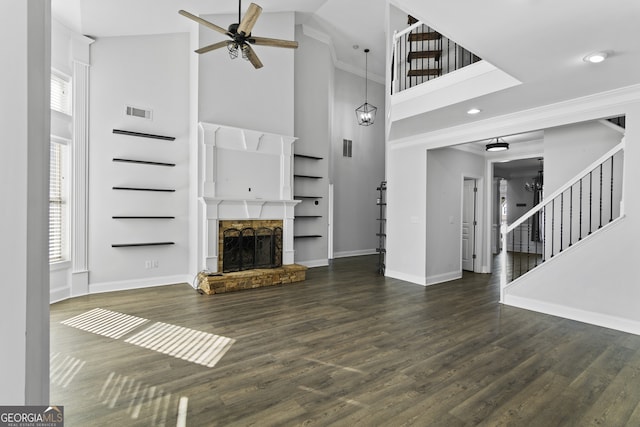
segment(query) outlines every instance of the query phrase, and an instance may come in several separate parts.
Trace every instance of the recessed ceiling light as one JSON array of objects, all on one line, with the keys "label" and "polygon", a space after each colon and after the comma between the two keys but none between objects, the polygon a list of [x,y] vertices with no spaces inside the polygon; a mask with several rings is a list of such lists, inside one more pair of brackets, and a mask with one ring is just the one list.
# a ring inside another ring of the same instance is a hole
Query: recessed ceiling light
[{"label": "recessed ceiling light", "polygon": [[608,54],[605,52],[594,52],[584,57],[583,60],[586,62],[594,63],[598,63],[602,62],[607,58]]},{"label": "recessed ceiling light", "polygon": [[472,115],[473,115],[477,114],[481,112],[481,110],[477,108],[472,108],[467,111],[467,114]]},{"label": "recessed ceiling light", "polygon": [[355,44],[352,46],[354,50],[355,48],[356,50],[359,49],[359,45],[358,44]]}]

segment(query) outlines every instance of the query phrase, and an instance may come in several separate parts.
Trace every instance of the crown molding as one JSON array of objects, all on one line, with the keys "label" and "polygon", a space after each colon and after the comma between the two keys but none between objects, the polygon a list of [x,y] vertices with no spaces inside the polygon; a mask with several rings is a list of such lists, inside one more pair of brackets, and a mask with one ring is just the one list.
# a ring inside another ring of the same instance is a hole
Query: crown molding
[{"label": "crown molding", "polygon": [[584,121],[600,119],[607,116],[623,115],[627,104],[640,102],[640,84],[637,84],[581,97],[494,117],[479,121],[402,138],[388,142],[390,150],[421,146],[431,149],[485,139],[493,138],[497,135],[508,135],[559,126]]},{"label": "crown molding", "polygon": [[383,85],[385,85],[385,77],[370,72],[366,72],[366,70],[352,65],[338,59],[332,39],[328,34],[321,31],[306,24],[302,24],[302,30],[304,35],[314,39],[328,46],[334,67],[347,72]]}]

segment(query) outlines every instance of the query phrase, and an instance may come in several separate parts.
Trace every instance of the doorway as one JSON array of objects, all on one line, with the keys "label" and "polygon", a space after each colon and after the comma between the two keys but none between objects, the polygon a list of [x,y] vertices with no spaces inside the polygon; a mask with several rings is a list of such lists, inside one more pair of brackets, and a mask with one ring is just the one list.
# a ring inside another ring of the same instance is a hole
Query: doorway
[{"label": "doorway", "polygon": [[464,178],[463,187],[462,225],[462,239],[461,252],[462,270],[471,271],[475,271],[476,249],[477,223],[477,179],[469,178]]}]

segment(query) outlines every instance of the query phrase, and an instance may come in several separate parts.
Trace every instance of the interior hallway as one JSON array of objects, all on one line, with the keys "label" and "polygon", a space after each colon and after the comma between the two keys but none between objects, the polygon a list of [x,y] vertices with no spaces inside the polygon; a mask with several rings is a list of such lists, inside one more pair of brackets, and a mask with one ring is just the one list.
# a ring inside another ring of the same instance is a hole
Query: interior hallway
[{"label": "interior hallway", "polygon": [[[529,425],[640,425],[640,337],[498,304],[499,288],[489,275],[465,273],[462,279],[425,288],[376,275],[376,256],[336,259],[330,266],[310,269],[303,283],[210,296],[200,295],[186,284],[93,295],[68,300],[51,305],[51,402],[65,406],[66,426],[113,425],[176,425],[178,417],[186,417],[186,425],[448,425],[502,424]],[[97,308],[133,316],[113,319],[112,338],[87,331],[92,321],[78,322],[73,327],[60,323]],[[183,326],[181,338],[154,350],[126,341],[162,323],[171,331]],[[160,352],[180,353],[180,347],[195,348],[213,334],[217,335],[218,359],[199,358],[215,366],[209,367]]]}]

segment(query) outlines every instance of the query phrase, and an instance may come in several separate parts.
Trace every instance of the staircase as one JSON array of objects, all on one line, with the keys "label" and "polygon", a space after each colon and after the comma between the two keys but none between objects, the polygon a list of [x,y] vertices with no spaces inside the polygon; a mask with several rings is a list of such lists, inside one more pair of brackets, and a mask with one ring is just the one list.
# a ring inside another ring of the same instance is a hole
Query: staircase
[{"label": "staircase", "polygon": [[505,290],[520,278],[576,246],[600,232],[623,216],[622,189],[625,139],[610,150],[541,202],[520,218],[502,230],[503,265],[501,283],[501,301],[504,301]]},{"label": "staircase", "polygon": [[480,58],[443,36],[438,32],[409,15],[408,20],[409,27],[402,31],[394,34],[394,55],[392,69],[392,93],[396,93],[423,83],[480,60]]},{"label": "staircase", "polygon": [[416,77],[422,78],[420,82],[443,75],[440,63],[442,56],[442,35],[427,26],[420,23],[413,17],[409,14],[407,23],[411,26],[418,24],[408,35],[408,45],[407,58],[408,68],[407,75],[409,78]]}]

